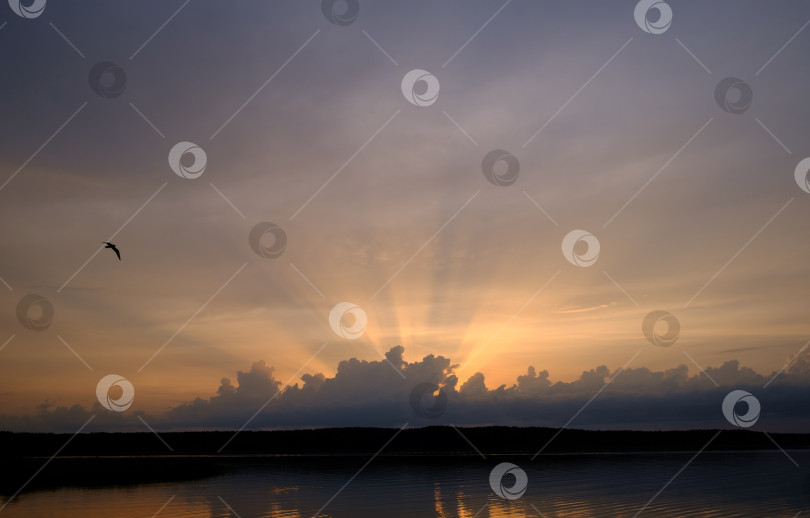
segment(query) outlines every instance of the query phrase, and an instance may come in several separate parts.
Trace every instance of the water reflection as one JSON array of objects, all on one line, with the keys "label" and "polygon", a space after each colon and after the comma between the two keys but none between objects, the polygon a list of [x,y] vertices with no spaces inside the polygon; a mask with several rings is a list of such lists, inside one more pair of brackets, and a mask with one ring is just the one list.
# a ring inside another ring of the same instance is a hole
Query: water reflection
[{"label": "water reflection", "polygon": [[[321,517],[516,517],[531,516],[566,517],[572,516],[631,517],[688,461],[690,454],[648,454],[640,455],[601,455],[540,457],[532,463],[527,457],[505,458],[377,458],[348,485],[367,458],[218,458],[224,474],[203,480],[110,487],[70,488],[22,493],[6,507],[0,518],[40,516],[79,517],[153,517],[188,517],[311,517],[322,508]],[[778,452],[728,453],[705,453],[700,456],[653,501],[641,516],[670,517],[690,516],[703,517],[783,516],[810,515],[807,483],[810,452],[790,452],[801,467],[797,468]],[[530,480],[525,496],[513,501],[499,499],[489,487],[489,470],[504,459],[522,466]],[[120,469],[127,469],[125,458]]]}]

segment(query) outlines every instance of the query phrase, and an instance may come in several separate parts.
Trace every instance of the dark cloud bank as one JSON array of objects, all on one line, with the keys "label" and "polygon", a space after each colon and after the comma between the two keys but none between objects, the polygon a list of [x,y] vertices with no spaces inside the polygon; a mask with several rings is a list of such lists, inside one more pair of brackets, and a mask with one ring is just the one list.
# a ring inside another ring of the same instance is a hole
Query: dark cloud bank
[{"label": "dark cloud bank", "polygon": [[[147,414],[137,410],[137,395],[132,409],[123,413],[110,412],[97,403],[89,410],[79,405],[60,407],[45,403],[33,414],[18,416],[0,415],[0,430],[73,432],[93,414],[95,418],[85,431],[145,431],[141,418],[158,430],[239,429],[255,414],[246,429],[370,426],[389,427],[439,425],[465,425],[563,426],[575,415],[568,427],[596,429],[658,429],[731,428],[720,407],[724,397],[733,389],[749,390],[760,402],[763,410],[753,430],[807,432],[810,428],[810,354],[801,355],[769,384],[775,373],[763,375],[732,360],[718,367],[706,367],[706,374],[689,375],[686,365],[656,373],[646,368],[628,368],[620,372],[601,366],[584,372],[573,382],[552,382],[547,371],[530,367],[512,386],[486,387],[484,374],[476,373],[461,383],[449,358],[431,355],[411,364],[403,360],[404,347],[396,346],[386,353],[386,360],[368,362],[354,358],[340,363],[336,375],[330,379],[321,374],[303,374],[299,382],[285,388],[274,376],[274,368],[263,361],[255,362],[248,371],[238,371],[236,381],[223,377],[215,395],[183,403],[162,414]],[[440,385],[446,404],[438,417],[426,418],[439,400],[429,393],[421,399],[423,416],[415,410],[410,397],[415,387],[425,382]]]}]

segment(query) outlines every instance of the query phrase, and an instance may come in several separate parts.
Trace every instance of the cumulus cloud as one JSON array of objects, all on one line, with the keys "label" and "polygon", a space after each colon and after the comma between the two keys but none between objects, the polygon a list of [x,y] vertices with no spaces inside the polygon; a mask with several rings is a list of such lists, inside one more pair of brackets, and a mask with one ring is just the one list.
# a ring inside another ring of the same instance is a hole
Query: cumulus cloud
[{"label": "cumulus cloud", "polygon": [[[552,381],[548,370],[538,371],[531,365],[511,386],[487,387],[484,373],[476,372],[460,383],[454,372],[457,367],[448,357],[429,355],[411,364],[403,359],[404,348],[398,345],[387,352],[384,359],[370,362],[353,358],[340,362],[334,378],[318,374],[302,374],[299,381],[287,387],[274,376],[274,368],[263,361],[254,362],[249,370],[236,372],[236,382],[224,376],[211,396],[182,403],[162,414],[149,415],[136,410],[119,414],[105,410],[97,403],[90,410],[78,405],[57,408],[46,401],[32,415],[0,416],[0,428],[18,431],[74,431],[91,416],[95,416],[87,430],[144,430],[141,418],[161,430],[238,429],[247,423],[247,429],[362,426],[381,426],[472,425],[561,426],[576,414],[571,427],[606,429],[666,429],[731,427],[721,413],[721,401],[733,389],[749,390],[762,402],[762,413],[757,428],[776,431],[804,431],[810,421],[810,357],[801,355],[771,383],[767,383],[776,373],[762,375],[734,360],[690,376],[686,365],[658,372],[644,367],[612,370],[603,365],[583,372],[574,382]],[[417,385],[427,382],[439,386],[447,403],[438,417],[426,418],[410,407],[410,393]]]}]

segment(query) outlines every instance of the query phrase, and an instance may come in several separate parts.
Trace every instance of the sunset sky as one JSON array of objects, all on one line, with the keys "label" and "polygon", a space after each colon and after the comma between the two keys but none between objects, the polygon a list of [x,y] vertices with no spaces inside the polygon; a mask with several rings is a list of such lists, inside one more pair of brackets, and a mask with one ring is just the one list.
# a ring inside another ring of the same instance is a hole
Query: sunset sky
[{"label": "sunset sky", "polygon": [[[409,388],[421,381],[446,382],[452,365],[459,385],[481,372],[487,389],[510,388],[532,367],[584,401],[623,367],[647,379],[625,388],[679,398],[682,392],[711,391],[717,417],[652,420],[661,426],[724,425],[719,402],[731,388],[761,386],[801,351],[784,376],[805,391],[810,382],[808,299],[810,292],[810,197],[793,178],[796,165],[810,154],[808,2],[671,2],[673,22],[663,34],[646,33],[633,18],[636,2],[505,1],[361,1],[357,18],[345,25],[330,23],[319,1],[173,2],[49,2],[40,17],[26,19],[0,5],[0,278],[0,428],[47,430],[59,407],[97,408],[96,383],[108,373],[128,378],[136,390],[130,413],[140,412],[167,426],[239,426],[281,382],[303,386],[302,375],[335,379],[333,400],[379,394],[380,398],[352,418],[320,422],[309,414],[256,421],[259,426],[396,425],[399,413],[373,419],[375,406],[407,404]],[[473,405],[475,377],[456,417],[467,424],[516,423],[560,426],[580,407],[578,402],[535,420],[516,415],[532,411],[531,400],[522,398],[512,414]],[[260,384],[234,416],[171,420],[242,380]],[[344,300],[363,308],[369,324],[359,339],[340,338],[329,326],[330,309]],[[167,157],[179,142],[192,142],[206,152],[206,170],[194,180],[174,174]],[[678,339],[670,348],[652,345],[641,331],[646,314],[668,310],[681,324]],[[591,266],[575,266],[562,254],[563,237],[581,228],[599,239],[599,257]],[[43,331],[28,330],[17,320],[17,304],[28,294],[39,294],[54,306],[53,322]],[[753,100],[743,114],[725,112],[715,100],[715,87],[726,77],[739,78],[752,88]],[[436,101],[419,107],[403,97],[402,78],[416,68],[434,75],[440,87]],[[250,230],[263,221],[276,224],[286,235],[286,247],[277,258],[260,257],[249,244]],[[485,155],[500,148],[519,161],[519,176],[511,185],[494,185],[481,170]],[[125,72],[124,92],[106,99],[91,88],[90,70],[104,60]],[[361,361],[350,389],[336,375],[339,363],[354,358]],[[53,430],[76,430],[84,420],[54,417]],[[807,405],[797,421],[782,420],[776,429],[794,429],[810,420]],[[620,414],[593,423],[609,427],[634,426]],[[668,388],[654,373],[679,373],[680,385]],[[120,248],[121,260],[99,246],[108,239]],[[427,355],[448,360],[428,369]],[[24,417],[45,413],[35,427]],[[718,390],[697,365],[716,377]]]}]

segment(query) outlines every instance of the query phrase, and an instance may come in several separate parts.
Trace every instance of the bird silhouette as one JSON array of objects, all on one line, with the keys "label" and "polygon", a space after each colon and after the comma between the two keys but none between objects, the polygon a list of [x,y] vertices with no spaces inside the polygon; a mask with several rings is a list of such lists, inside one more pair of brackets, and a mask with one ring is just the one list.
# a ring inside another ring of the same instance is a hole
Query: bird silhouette
[{"label": "bird silhouette", "polygon": [[120,261],[121,258],[120,256],[120,252],[118,249],[115,244],[108,242],[102,242],[106,244],[105,248],[110,248],[114,251]]}]

